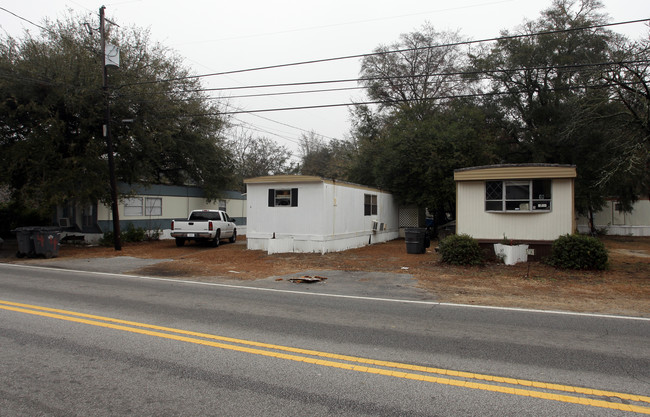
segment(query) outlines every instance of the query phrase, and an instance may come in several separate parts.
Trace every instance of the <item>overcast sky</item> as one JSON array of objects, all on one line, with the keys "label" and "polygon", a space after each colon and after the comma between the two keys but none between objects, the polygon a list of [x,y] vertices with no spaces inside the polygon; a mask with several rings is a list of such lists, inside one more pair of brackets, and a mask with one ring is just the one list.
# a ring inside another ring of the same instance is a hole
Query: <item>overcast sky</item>
[{"label": "overcast sky", "polygon": [[[453,2],[413,0],[344,0],[315,1],[261,0],[215,1],[121,0],[103,3],[85,0],[2,0],[0,6],[38,25],[46,18],[53,20],[64,16],[69,9],[86,16],[89,22],[96,22],[99,8],[106,5],[106,17],[123,27],[134,26],[150,30],[153,39],[175,50],[186,60],[185,64],[197,75],[368,53],[378,46],[396,43],[400,34],[415,31],[427,21],[438,30],[458,30],[464,37],[475,40],[496,37],[501,30],[512,30],[525,21],[538,19],[540,11],[550,7],[551,0],[457,0]],[[344,139],[350,130],[348,107],[320,108],[233,115],[232,123],[244,126],[256,135],[269,137],[294,150],[301,134],[312,131],[327,138]],[[360,59],[346,59],[329,62],[203,78],[204,86],[211,88],[358,78],[360,66]],[[248,98],[230,98],[228,110],[253,110],[347,103],[366,99],[361,89],[348,91]],[[613,22],[650,18],[650,0],[604,0],[605,10]],[[26,28],[36,34],[39,28],[0,9],[0,30],[18,38]],[[638,23],[633,25],[615,26],[614,30],[635,39],[648,34],[647,26]],[[276,92],[279,88],[260,90],[233,90],[221,94],[235,95]],[[321,88],[355,87],[355,82],[338,85],[326,85]],[[297,86],[286,90],[296,91]]]}]

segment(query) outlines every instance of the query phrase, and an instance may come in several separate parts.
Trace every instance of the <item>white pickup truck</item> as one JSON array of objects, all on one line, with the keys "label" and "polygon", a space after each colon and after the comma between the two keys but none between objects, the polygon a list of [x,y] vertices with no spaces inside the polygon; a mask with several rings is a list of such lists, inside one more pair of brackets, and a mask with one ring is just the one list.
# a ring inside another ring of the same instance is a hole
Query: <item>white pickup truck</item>
[{"label": "white pickup truck", "polygon": [[217,210],[195,210],[190,213],[188,220],[172,220],[171,227],[171,236],[175,239],[177,247],[183,246],[187,240],[194,240],[198,242],[209,242],[216,248],[219,244],[221,239],[228,239],[232,243],[235,243],[237,234],[235,220],[229,217],[225,211]]}]

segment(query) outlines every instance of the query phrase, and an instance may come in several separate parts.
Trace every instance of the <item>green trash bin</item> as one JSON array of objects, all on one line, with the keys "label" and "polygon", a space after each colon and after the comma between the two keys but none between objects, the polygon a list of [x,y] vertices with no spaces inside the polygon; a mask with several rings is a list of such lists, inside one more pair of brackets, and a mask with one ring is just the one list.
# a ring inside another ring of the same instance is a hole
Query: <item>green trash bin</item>
[{"label": "green trash bin", "polygon": [[426,234],[426,228],[406,228],[405,231],[405,237],[407,253],[410,254],[422,254],[426,252],[426,246],[425,242]]},{"label": "green trash bin", "polygon": [[56,227],[49,227],[34,226],[30,227],[20,227],[13,230],[16,234],[18,246],[17,257],[21,258],[26,256],[33,257],[39,255],[49,258],[58,256],[60,244],[60,230]]},{"label": "green trash bin", "polygon": [[32,239],[34,247],[34,251],[35,255],[42,255],[47,259],[58,256],[58,253],[60,245],[60,230],[55,227],[41,227],[35,229],[32,233]]}]

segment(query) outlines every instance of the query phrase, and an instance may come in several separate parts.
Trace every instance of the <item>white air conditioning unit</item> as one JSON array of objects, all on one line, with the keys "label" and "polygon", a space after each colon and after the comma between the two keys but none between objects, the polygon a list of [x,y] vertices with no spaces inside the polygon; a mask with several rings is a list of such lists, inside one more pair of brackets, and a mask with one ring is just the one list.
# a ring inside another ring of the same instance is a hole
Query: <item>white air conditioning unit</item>
[{"label": "white air conditioning unit", "polygon": [[70,227],[70,219],[68,218],[59,218],[59,220],[58,222],[60,227]]},{"label": "white air conditioning unit", "polygon": [[372,230],[373,232],[377,232],[377,231],[379,227],[379,223],[375,220],[373,220],[372,223]]}]

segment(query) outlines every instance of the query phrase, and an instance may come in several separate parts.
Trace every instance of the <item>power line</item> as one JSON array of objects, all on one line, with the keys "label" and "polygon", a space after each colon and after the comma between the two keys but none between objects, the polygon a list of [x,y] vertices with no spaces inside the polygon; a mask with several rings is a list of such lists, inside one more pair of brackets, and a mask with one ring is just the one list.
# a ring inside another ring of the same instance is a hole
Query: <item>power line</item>
[{"label": "power line", "polygon": [[[250,115],[267,121],[294,129],[295,129],[308,134],[314,132],[282,122],[268,118],[258,114],[250,113]],[[227,107],[233,107],[239,110],[242,114],[249,113],[244,110],[240,108],[226,104]],[[319,134],[319,136],[332,140],[336,140],[337,139],[328,136]],[[288,140],[297,143],[296,141],[286,138]]]},{"label": "power line", "polygon": [[[461,94],[413,99],[404,99],[387,101],[383,100],[345,103],[340,103],[316,105],[279,108],[274,108],[236,111],[203,114],[203,116],[215,115],[232,115],[246,113],[259,113],[280,111],[301,110],[325,108],[344,107],[363,105],[373,105],[390,103],[394,104],[414,102],[435,101],[472,98],[487,97],[503,95],[525,94],[529,91],[523,90],[516,91],[508,90],[510,91],[486,92],[466,94]],[[609,84],[572,86],[557,88],[546,89],[544,90],[554,92],[558,91],[577,90],[595,89],[606,88],[616,86],[615,82]],[[640,82],[628,83],[628,85],[639,84]]]},{"label": "power line", "polygon": [[313,85],[322,84],[339,83],[354,82],[358,82],[364,78],[355,78],[353,79],[327,80],[314,81],[285,83],[268,84],[245,86],[231,87],[209,88],[194,90],[184,90],[187,91],[223,91],[245,89],[265,88],[282,87],[290,86]]},{"label": "power line", "polygon": [[[241,98],[264,97],[272,96],[291,95],[313,93],[333,92],[355,90],[363,89],[366,87],[361,87],[356,87],[334,88],[329,89],[307,90],[294,91],[282,92],[266,93],[250,94],[230,96],[226,97],[230,99]],[[222,97],[209,97],[209,99],[219,99]]]},{"label": "power line", "polygon": [[54,82],[50,80],[46,80],[37,78],[20,75],[13,73],[8,73],[4,70],[0,70],[0,77],[8,79],[18,79],[23,81],[30,82],[36,84],[63,87],[71,87],[71,85],[59,83]]},{"label": "power line", "polygon": [[[159,80],[155,80],[124,84],[118,87],[156,83],[213,76],[275,68],[346,59],[405,52],[444,47],[448,47],[493,41],[560,33],[636,23],[650,21],[650,18],[603,24],[582,27],[540,32],[528,34],[505,36],[480,40],[459,42],[440,45],[404,49],[338,57],[261,67],[193,76],[188,76]],[[476,71],[474,72],[463,72],[441,73],[387,77],[365,78],[319,81],[296,83],[272,84],[253,86],[248,86],[183,90],[185,92],[222,91],[240,89],[263,88],[286,86],[294,86],[333,83],[356,82],[376,80],[437,76],[470,75],[487,71]],[[298,92],[290,92],[236,96],[229,98],[238,98],[293,94],[302,94],[307,93],[299,90]],[[49,30],[26,19],[0,6],[3,10],[44,30]],[[306,92],[324,92],[358,89],[354,88],[326,89],[309,91]],[[564,67],[568,68],[583,66],[608,65],[608,63],[594,64],[570,65]],[[536,69],[549,69],[553,67],[537,67]],[[508,70],[497,70],[503,72]]]},{"label": "power line", "polygon": [[351,59],[365,58],[370,56],[419,51],[420,50],[468,45],[479,43],[492,42],[503,40],[510,40],[531,37],[573,32],[578,31],[645,22],[650,21],[650,18],[644,18],[635,20],[620,22],[599,24],[575,28],[552,30],[527,34],[511,35],[475,40],[456,42],[438,45],[402,49],[398,50],[376,52],[327,58],[264,66],[245,69],[227,71],[188,76],[157,80],[153,80],[124,84],[119,87],[178,81],[216,76],[229,75],[233,74],[297,66]]},{"label": "power line", "polygon": [[[546,35],[593,29],[646,22],[650,21],[650,18],[602,24],[574,28],[553,30],[526,34],[504,36],[474,40],[457,42],[438,45],[377,52],[344,56],[282,64],[265,66],[231,71],[210,73],[200,75],[179,77],[160,80],[155,80],[124,84],[114,88],[119,88],[127,86],[167,82],[216,76],[278,68],[303,65],[341,60],[360,58],[377,55],[383,55],[395,53],[400,53],[428,49],[468,45],[477,43],[492,42],[502,40],[507,40]],[[45,31],[52,32],[52,31],[25,18],[5,8],[0,6],[0,9]],[[346,82],[358,81],[363,79],[349,80],[324,81],[320,81],[304,83],[289,83],[283,85],[303,85],[319,83]],[[241,87],[221,88],[221,90],[247,88],[261,88],[266,86],[245,86]],[[110,23],[119,27],[115,22],[105,19]],[[269,85],[267,87],[282,85],[281,83],[276,85]],[[209,91],[208,88],[202,91]]]},{"label": "power line", "polygon": [[[522,71],[559,70],[606,67],[616,65],[648,63],[648,60],[632,60],[630,61],[613,61],[593,63],[585,63],[562,65],[554,65],[526,67],[493,69],[445,72],[426,74],[417,74],[398,76],[372,77],[366,77],[354,79],[330,80],[326,80],[292,83],[286,83],[258,85],[234,87],[181,90],[181,92],[190,93],[220,91],[225,91],[245,89],[316,85],[350,82],[378,81],[387,80],[414,79],[420,78],[466,76],[486,75],[498,73],[514,73]],[[356,87],[333,88],[325,89],[288,91],[232,96],[205,97],[212,100],[257,97],[298,94],[332,92],[349,90],[364,89],[368,87],[358,86]],[[157,91],[153,92],[138,92],[133,95],[164,94],[168,94],[168,91]],[[180,101],[193,100],[193,98],[179,99]],[[395,87],[404,86],[408,84],[395,85]],[[460,81],[457,79],[447,81],[449,82]],[[128,92],[122,96],[129,96]]]},{"label": "power line", "polygon": [[188,92],[201,91],[223,91],[245,89],[266,88],[292,86],[314,85],[323,84],[352,82],[375,81],[391,79],[408,79],[426,77],[444,76],[465,75],[473,75],[496,72],[515,72],[525,70],[569,69],[574,68],[591,67],[626,64],[630,64],[648,62],[645,60],[639,60],[635,61],[613,61],[593,63],[587,63],[560,65],[553,65],[530,67],[523,67],[508,69],[484,70],[460,71],[444,72],[425,74],[399,75],[393,76],[371,77],[363,77],[351,79],[322,80],[303,82],[268,84],[233,87],[210,88],[191,90],[183,90]]},{"label": "power line", "polygon": [[272,132],[268,130],[263,129],[260,127],[244,121],[239,119],[235,119],[241,124],[236,126],[251,130],[260,133],[268,134],[293,143],[299,145],[300,143],[299,141],[287,137],[277,133]]},{"label": "power line", "polygon": [[[630,61],[615,61],[591,63],[511,68],[448,72],[385,77],[367,77],[354,79],[324,80],[306,82],[271,84],[235,87],[180,90],[187,93],[197,92],[220,91],[243,89],[309,85],[319,85],[331,83],[391,80],[396,79],[402,79],[425,78],[439,76],[463,76],[502,73],[510,73],[522,71],[557,70],[592,67],[596,68],[605,66],[648,63],[648,60],[632,60]],[[339,88],[312,90],[304,90],[223,97],[204,97],[211,100],[281,95],[331,92],[345,90],[361,89],[367,87],[350,87],[346,88]],[[273,111],[330,107],[349,106],[350,103],[294,107],[271,109],[247,110],[239,109],[233,112],[224,112],[220,114],[232,114],[255,113],[267,111]],[[49,80],[33,78],[0,72],[0,78],[18,78],[28,82],[64,87],[72,87],[71,85],[60,83],[55,83]],[[144,94],[168,94],[167,90],[159,92],[144,92]],[[121,96],[141,96],[143,92],[132,94],[124,94]],[[197,98],[186,98],[182,99],[171,99],[175,101],[181,101],[192,100]],[[304,131],[306,130],[293,126],[284,124],[288,127]],[[358,104],[377,104],[381,102],[364,102]],[[281,124],[283,123],[266,118],[267,120]]]},{"label": "power line", "polygon": [[[10,11],[3,7],[0,7],[0,9],[41,29],[42,30],[52,34],[57,34],[49,29],[39,25],[29,20]],[[253,114],[254,116],[259,117],[271,122],[287,126],[301,131],[308,132],[304,129],[300,128],[280,122],[259,115]],[[27,81],[38,82],[38,83],[55,85],[47,81],[34,79],[22,78]],[[117,24],[105,18],[104,20],[114,25],[120,27]],[[296,141],[285,137],[283,138],[287,140],[298,144],[300,143]],[[5,75],[0,74],[0,77],[11,78]],[[324,135],[320,136],[331,139],[335,138],[330,138]],[[274,134],[271,132],[267,132],[265,133]],[[282,137],[277,135],[275,136]]]},{"label": "power line", "polygon": [[0,10],[2,10],[14,16],[19,19],[31,24],[39,28],[44,31],[51,32],[50,30],[40,25],[35,23],[28,19],[18,15],[15,13],[3,7],[0,7]]},{"label": "power line", "polygon": [[[161,80],[146,81],[127,84],[123,84],[122,87],[166,82],[253,71],[340,60],[413,51],[436,48],[457,46],[478,43],[522,38],[600,28],[612,26],[644,22],[650,19],[639,19],[637,20],[587,26],[583,27],[548,31],[527,34],[504,36],[472,41],[465,41],[439,45],[346,56],[259,67],[247,69],[192,76],[186,76]],[[387,79],[412,78],[438,76],[471,75],[509,72],[527,70],[561,69],[618,64],[624,63],[608,62],[610,63],[580,64],[561,66],[529,67],[523,68],[441,73],[433,74],[412,75],[397,77],[382,77],[315,81],[296,83],[273,84],[233,87],[187,90],[183,92],[188,92],[225,91],[230,90],[323,84],[332,83],[357,82]],[[339,107],[357,105],[382,104],[386,101],[365,101],[367,102],[326,104],[307,106],[246,110],[240,109],[233,111],[207,114],[224,115],[249,114],[261,117],[257,113],[265,112],[323,108]],[[235,98],[253,97],[292,94],[299,94],[356,89],[360,87],[341,88],[245,95],[230,97]],[[454,98],[473,97],[484,95],[492,95],[492,93],[438,97],[431,98],[431,100],[438,100]],[[3,10],[44,30],[49,30],[15,14],[7,9],[0,7]],[[307,131],[288,124],[287,126],[304,131]],[[284,124],[271,119],[264,118],[275,123]],[[219,99],[215,97],[207,97],[211,99]],[[625,63],[635,63],[633,60]]]}]

